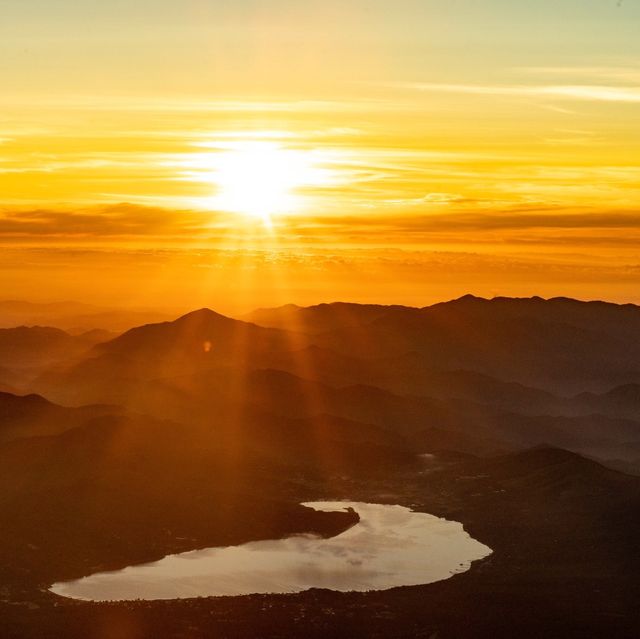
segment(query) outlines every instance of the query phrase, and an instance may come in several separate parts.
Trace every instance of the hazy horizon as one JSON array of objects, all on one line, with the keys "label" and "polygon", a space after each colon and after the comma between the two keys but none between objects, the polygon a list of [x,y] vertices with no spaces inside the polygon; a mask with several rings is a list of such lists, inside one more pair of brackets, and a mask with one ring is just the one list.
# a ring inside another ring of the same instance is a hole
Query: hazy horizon
[{"label": "hazy horizon", "polygon": [[639,267],[611,267],[596,261],[580,266],[565,259],[545,264],[531,260],[465,253],[388,250],[297,251],[251,250],[191,250],[175,249],[121,250],[69,248],[48,249],[38,248],[7,248],[0,255],[0,285],[3,299],[23,299],[36,302],[79,301],[96,305],[180,309],[210,306],[231,314],[245,313],[258,307],[272,307],[292,303],[304,306],[335,301],[422,306],[471,294],[482,297],[567,297],[623,303],[640,303]]},{"label": "hazy horizon", "polygon": [[[457,296],[439,298],[423,303],[412,304],[393,301],[385,301],[371,302],[329,297],[305,304],[287,301],[274,305],[258,306],[251,306],[246,313],[237,311],[228,315],[240,319],[252,311],[277,309],[287,307],[308,308],[343,304],[359,306],[395,306],[418,309],[455,301],[465,298],[472,298],[488,301],[504,299],[509,300],[541,300],[545,301],[560,300],[566,300],[584,303],[600,303],[623,306],[640,306],[633,302],[619,302],[604,298],[583,298],[560,295],[541,296],[536,294],[528,295],[493,295],[485,296],[467,292]],[[36,307],[57,307],[62,311],[67,305],[70,309],[94,311],[133,311],[182,312],[187,313],[198,310],[207,309],[223,314],[221,308],[212,303],[200,305],[196,302],[183,307],[173,307],[165,305],[139,305],[133,301],[129,304],[118,304],[108,305],[68,298],[49,298],[43,299],[24,297],[0,297],[0,304],[27,304]]]}]

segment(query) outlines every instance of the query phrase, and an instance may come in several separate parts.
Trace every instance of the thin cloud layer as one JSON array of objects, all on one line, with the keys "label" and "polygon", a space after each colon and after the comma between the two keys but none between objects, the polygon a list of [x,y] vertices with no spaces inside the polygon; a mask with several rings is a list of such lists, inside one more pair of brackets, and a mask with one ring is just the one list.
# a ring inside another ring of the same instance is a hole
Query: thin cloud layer
[{"label": "thin cloud layer", "polygon": [[191,211],[174,211],[166,209],[139,206],[128,204],[115,205],[75,211],[43,209],[3,211],[0,215],[0,236],[5,238],[16,237],[53,237],[70,240],[78,237],[115,238],[145,237],[183,235],[202,232],[207,228],[202,214]]},{"label": "thin cloud layer", "polygon": [[[6,210],[0,214],[0,238],[3,243],[20,240],[66,243],[103,241],[122,245],[133,244],[160,247],[177,243],[204,246],[239,246],[249,238],[261,244],[285,246],[305,245],[338,247],[382,245],[402,247],[421,243],[432,246],[453,244],[472,246],[482,244],[520,245],[524,243],[555,246],[563,242],[568,246],[595,245],[640,248],[640,211],[632,210],[590,211],[564,210],[532,205],[500,211],[479,211],[479,202],[459,200],[442,194],[432,194],[421,200],[423,209],[391,215],[380,213],[287,217],[275,221],[273,228],[266,228],[260,221],[244,219],[230,213],[198,210],[178,210],[127,204],[72,210],[40,209]],[[446,206],[445,212],[433,208]]]},{"label": "thin cloud layer", "polygon": [[406,83],[393,83],[386,86],[401,89],[408,89],[422,92],[470,94],[475,95],[527,97],[553,97],[574,100],[632,103],[640,102],[640,87],[628,87],[597,85],[541,85],[537,86],[519,85],[488,85],[466,84],[445,84],[422,82],[408,82]]}]

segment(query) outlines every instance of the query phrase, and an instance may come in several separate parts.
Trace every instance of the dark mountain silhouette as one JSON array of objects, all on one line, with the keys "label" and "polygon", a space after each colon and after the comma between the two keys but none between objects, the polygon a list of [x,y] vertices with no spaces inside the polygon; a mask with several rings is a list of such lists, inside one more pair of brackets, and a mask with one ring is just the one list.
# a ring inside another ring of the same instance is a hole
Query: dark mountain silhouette
[{"label": "dark mountain silhouette", "polygon": [[282,307],[258,309],[244,317],[260,325],[289,329],[295,324],[310,333],[320,333],[353,326],[364,326],[382,318],[408,318],[421,315],[437,317],[458,316],[471,313],[477,320],[508,319],[534,320],[542,322],[567,324],[579,328],[598,331],[610,324],[615,324],[623,337],[634,337],[640,329],[640,306],[632,304],[617,304],[599,301],[583,301],[560,297],[545,299],[540,297],[522,298],[497,297],[490,299],[470,295],[466,295],[457,299],[420,308],[395,305],[372,305],[337,302],[306,307],[302,307],[290,304]]},{"label": "dark mountain silhouette", "polygon": [[107,415],[117,415],[123,412],[120,408],[113,406],[86,406],[78,408],[67,408],[56,405],[37,395],[16,396],[8,393],[0,392],[0,444],[14,439],[47,435],[54,435],[88,423],[97,418]]},{"label": "dark mountain silhouette", "polygon": [[[412,357],[423,367],[435,371],[471,371],[501,380],[543,389],[554,394],[569,395],[587,390],[604,391],[613,386],[640,380],[638,366],[640,347],[634,337],[640,327],[640,307],[633,305],[619,305],[602,302],[582,302],[563,298],[487,299],[467,296],[460,299],[423,308],[346,305],[323,305],[307,308],[264,309],[252,316],[257,322],[276,326],[288,325],[307,334],[315,345],[365,361]],[[330,320],[328,327],[323,322],[328,316]],[[346,316],[346,321],[341,326],[340,319]]]},{"label": "dark mountain silhouette", "polygon": [[121,397],[122,393],[133,392],[132,387],[139,381],[191,373],[221,366],[236,366],[241,368],[249,363],[271,357],[269,353],[290,348],[290,337],[287,333],[228,318],[208,309],[202,309],[183,316],[174,321],[137,327],[108,342],[98,345],[82,359],[53,369],[38,379],[32,387],[59,402],[74,404],[94,403],[96,397],[104,397],[106,393],[113,397]]},{"label": "dark mountain silhouette", "polygon": [[[298,637],[299,629],[290,627],[290,619],[304,614],[309,636],[320,639],[330,628],[334,636],[415,636],[417,628],[452,630],[454,637],[507,636],[519,628],[522,637],[555,636],[559,629],[563,637],[597,636],[632,637],[637,618],[629,609],[635,599],[638,563],[637,542],[640,526],[635,514],[640,504],[640,480],[607,469],[572,453],[548,447],[541,448],[487,459],[464,458],[412,477],[390,473],[380,482],[338,484],[335,490],[357,491],[362,500],[376,500],[378,492],[392,485],[409,492],[415,508],[462,520],[472,535],[492,545],[493,555],[458,577],[427,586],[368,593],[338,593],[311,591],[288,597],[205,598],[185,601],[131,602],[120,604],[74,604],[56,598],[54,606],[42,597],[28,615],[19,604],[0,605],[6,627],[19,630],[24,638],[36,637],[43,624],[55,634],[79,639],[96,628],[114,628],[114,618],[144,636],[179,636],[187,623],[194,637],[218,635]],[[269,498],[254,501],[253,492],[236,492],[230,501],[216,491],[204,491],[197,457],[192,484],[179,479],[179,490],[192,489],[176,497],[173,476],[163,473],[160,482],[114,496],[107,492],[120,478],[85,464],[82,477],[92,487],[77,511],[77,496],[70,500],[55,490],[53,506],[37,512],[33,521],[20,512],[8,528],[0,530],[4,583],[35,583],[115,567],[135,557],[140,560],[174,549],[249,539],[256,535],[276,535],[313,528],[329,534],[349,525],[348,513],[332,520]],[[55,533],[61,528],[56,515],[68,507],[80,525],[73,527],[68,538]],[[62,436],[64,451],[87,448],[82,434],[72,431]],[[20,468],[23,442],[7,453],[0,447],[0,459]],[[183,450],[179,447],[166,463],[182,478]],[[111,446],[107,459],[125,460],[136,448]],[[253,474],[237,487],[261,480],[269,495],[274,485]],[[60,479],[54,470],[54,484],[68,485],[70,478]],[[121,501],[134,508],[123,517]],[[142,472],[154,472],[153,466],[143,461]],[[37,497],[41,489],[36,485],[27,494]],[[5,475],[0,465],[0,496]],[[160,524],[154,529],[147,527],[150,519]],[[105,479],[96,485],[91,478],[96,475]],[[110,526],[96,526],[95,521],[108,521]],[[97,493],[97,503],[88,497]]]},{"label": "dark mountain silhouette", "polygon": [[34,326],[30,327],[22,326],[21,327],[0,329],[0,365],[10,368],[28,367],[39,366],[53,362],[74,357],[86,351],[103,338],[103,334],[90,333],[85,335],[72,336],[62,330],[50,327]]},{"label": "dark mountain silhouette", "polygon": [[43,371],[60,362],[74,361],[89,352],[94,345],[111,336],[101,331],[92,331],[78,335],[71,335],[57,328],[35,326],[31,327],[21,326],[13,328],[0,329],[0,390],[11,393],[22,394],[29,392],[33,380],[39,377]]},{"label": "dark mountain silhouette", "polygon": [[[555,493],[557,498],[570,494],[572,499],[576,498],[575,491],[584,492],[592,495],[594,490],[611,489],[621,486],[633,487],[633,495],[640,497],[640,479],[633,479],[623,474],[607,468],[576,453],[550,446],[538,446],[523,451],[474,462],[478,468],[490,474],[493,478],[511,482],[518,482],[522,490],[528,491],[531,497],[536,494],[542,498],[545,493]],[[616,490],[611,490],[612,494],[616,494]]]},{"label": "dark mountain silhouette", "polygon": [[573,398],[572,406],[576,411],[580,410],[604,414],[617,417],[632,419],[640,419],[640,384],[625,384],[627,385],[618,386],[602,394],[588,393],[583,393]]},{"label": "dark mountain silhouette", "polygon": [[59,362],[66,362],[85,355],[96,344],[112,336],[102,331],[91,331],[78,335],[71,335],[57,328],[36,326],[29,327],[21,326],[13,328],[0,329],[0,380],[9,386],[22,389],[28,387],[28,383],[40,374],[42,370]]},{"label": "dark mountain silhouette", "polygon": [[618,383],[634,381],[639,375],[640,344],[622,337],[619,329],[626,317],[594,329],[565,323],[562,314],[554,322],[545,315],[525,314],[514,317],[512,312],[503,313],[498,303],[493,314],[488,313],[484,305],[464,300],[418,311],[407,309],[406,313],[386,315],[368,324],[366,330],[350,328],[319,335],[314,338],[319,345],[365,359],[388,357],[415,352],[435,370],[470,370],[498,378],[544,389],[554,393],[569,393],[587,389],[608,388]]},{"label": "dark mountain silhouette", "polygon": [[[76,369],[81,376],[108,375],[111,368],[134,378],[163,377],[230,363],[246,366],[283,368],[306,378],[315,376],[329,383],[367,383],[403,392],[470,399],[533,413],[554,410],[554,396],[633,382],[639,375],[640,345],[623,338],[625,327],[633,326],[639,307],[550,300],[483,300],[476,298],[464,298],[420,310],[400,307],[375,307],[347,304],[295,309],[295,314],[306,318],[294,331],[269,329],[227,318],[206,309],[189,314],[173,322],[149,325],[134,329],[98,348]],[[586,321],[592,307],[608,321],[602,323]],[[322,330],[322,318],[328,316],[331,328]],[[346,327],[339,324],[346,314]]]},{"label": "dark mountain silhouette", "polygon": [[[32,583],[61,576],[76,576],[110,565],[117,566],[161,557],[168,552],[299,532],[336,533],[354,522],[351,516],[319,514],[290,500],[284,487],[294,477],[328,484],[334,475],[357,474],[374,475],[413,463],[407,453],[391,448],[374,427],[328,417],[318,421],[271,419],[255,415],[245,421],[189,426],[144,417],[107,415],[54,436],[20,438],[0,445],[0,515],[5,523],[0,532],[0,565],[8,581],[23,579]],[[28,398],[31,403],[44,404],[42,398]]]},{"label": "dark mountain silhouette", "polygon": [[505,409],[534,414],[557,411],[561,413],[565,403],[564,399],[543,390],[512,382],[504,381],[470,370],[436,370],[419,353],[413,352],[398,356],[373,359],[356,358],[333,350],[312,345],[302,350],[279,352],[265,362],[269,368],[287,371],[299,376],[337,386],[360,384],[382,388],[398,394],[420,395],[443,399],[458,399],[474,401]]},{"label": "dark mountain silhouette", "polygon": [[57,359],[63,357],[75,340],[69,335],[63,331],[48,327],[27,327],[23,326],[9,329],[0,329],[0,362],[6,367],[27,367]]},{"label": "dark mountain silhouette", "polygon": [[201,309],[183,316],[174,321],[148,325],[132,329],[115,339],[97,347],[94,352],[100,355],[117,358],[141,359],[148,368],[154,368],[159,371],[172,370],[176,372],[201,369],[217,362],[240,364],[273,349],[286,348],[288,344],[286,333],[229,318],[208,309]]},{"label": "dark mountain silhouette", "polygon": [[467,295],[451,302],[439,303],[423,309],[426,314],[455,312],[460,313],[471,313],[478,319],[491,319],[497,317],[514,320],[532,320],[553,324],[563,324],[589,331],[609,331],[613,324],[621,338],[633,339],[640,329],[640,306],[632,304],[617,304],[600,301],[583,301],[562,297],[544,299],[540,297],[522,298],[497,297],[489,299]]},{"label": "dark mountain silhouette", "polygon": [[407,307],[400,306],[370,305],[337,302],[306,307],[302,307],[291,304],[271,309],[258,309],[241,318],[262,326],[312,334],[324,333],[332,330],[364,326],[377,319],[395,312],[403,312]]},{"label": "dark mountain silhouette", "polygon": [[[415,628],[427,629],[425,636],[590,636],[635,637],[634,611],[637,591],[640,479],[612,469],[640,472],[640,453],[638,307],[558,300],[465,298],[424,308],[339,304],[261,310],[249,316],[264,327],[203,309],[170,321],[136,327],[110,340],[102,331],[75,336],[55,329],[12,329],[0,335],[0,383],[42,395],[0,394],[0,616],[21,639],[41,636],[42,628],[73,639],[120,627],[104,622],[110,611],[143,636],[179,636],[186,627],[193,636],[274,636],[299,618],[312,636],[415,636]],[[94,605],[69,603],[45,592],[53,581],[156,559],[173,552],[306,532],[333,535],[356,522],[354,513],[317,513],[298,504],[309,499],[340,498],[401,504],[462,522],[471,535],[490,546],[495,553],[468,571],[438,584],[387,592],[336,595],[326,590],[288,597]]]},{"label": "dark mountain silhouette", "polygon": [[266,422],[264,428],[274,428],[274,417],[306,419],[316,423],[329,416],[367,425],[378,437],[381,428],[386,434],[386,442],[417,453],[431,452],[446,449],[485,454],[531,446],[545,442],[583,452],[601,459],[618,459],[633,462],[638,458],[631,447],[629,456],[622,451],[621,445],[640,441],[640,422],[597,415],[566,416],[558,415],[526,415],[467,400],[434,398],[396,394],[374,386],[354,385],[339,387],[300,378],[290,373],[271,369],[243,369],[235,367],[218,367],[180,376],[157,379],[123,379],[120,385],[92,383],[90,399],[95,402],[119,403],[128,409],[162,418],[167,417],[184,424],[197,423],[207,424],[220,419],[235,423]]},{"label": "dark mountain silhouette", "polygon": [[[286,314],[302,315],[312,323],[314,334],[294,333],[235,320],[203,308],[173,321],[138,327],[113,340],[97,345],[82,358],[52,369],[38,379],[32,389],[65,404],[113,403],[161,418],[168,417],[182,423],[207,421],[210,415],[226,415],[230,419],[249,410],[266,415],[310,419],[325,415],[375,425],[402,439],[406,448],[421,453],[453,447],[459,451],[488,453],[546,443],[564,447],[602,459],[636,463],[635,443],[640,441],[638,422],[602,405],[616,401],[614,396],[602,399],[597,406],[593,395],[566,397],[506,379],[532,377],[543,385],[561,374],[563,388],[591,386],[593,379],[584,376],[589,367],[601,377],[604,369],[618,366],[622,349],[628,362],[637,356],[616,336],[617,324],[604,326],[596,338],[586,317],[592,308],[609,318],[633,317],[638,308],[554,300],[485,300],[469,297],[423,309],[337,304],[302,309],[286,307]],[[348,327],[319,333],[318,328],[326,317],[333,327],[345,317]],[[556,318],[579,322],[580,327],[550,321]],[[498,318],[488,321],[494,303]],[[396,349],[399,354],[381,356],[381,352]],[[587,348],[587,337],[600,345]]]}]

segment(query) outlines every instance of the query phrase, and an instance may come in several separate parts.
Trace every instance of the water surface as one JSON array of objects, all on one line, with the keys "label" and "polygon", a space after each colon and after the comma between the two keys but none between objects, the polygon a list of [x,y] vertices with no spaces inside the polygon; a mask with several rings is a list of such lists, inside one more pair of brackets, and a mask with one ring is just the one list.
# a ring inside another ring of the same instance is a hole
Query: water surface
[{"label": "water surface", "polygon": [[56,594],[77,599],[100,601],[142,599],[148,600],[264,593],[293,593],[316,587],[342,591],[384,590],[395,587],[431,583],[468,570],[472,562],[491,554],[491,549],[470,537],[460,523],[413,511],[402,506],[349,502],[311,502],[304,505],[326,512],[352,507],[360,514],[361,522],[329,540],[310,535],[299,535],[277,540],[252,542],[237,546],[211,548],[168,556],[157,562],[129,567],[118,571],[99,573],[74,581],[54,584],[51,589]]}]

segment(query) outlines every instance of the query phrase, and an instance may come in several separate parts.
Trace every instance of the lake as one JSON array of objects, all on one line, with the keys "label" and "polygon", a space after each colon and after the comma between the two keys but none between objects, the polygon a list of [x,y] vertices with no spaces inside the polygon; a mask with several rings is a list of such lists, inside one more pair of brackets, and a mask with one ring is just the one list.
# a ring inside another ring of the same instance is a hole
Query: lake
[{"label": "lake", "polygon": [[283,539],[252,542],[237,546],[210,548],[168,556],[156,562],[128,567],[117,571],[98,573],[78,580],[53,584],[51,591],[59,595],[76,599],[98,601],[143,599],[147,600],[268,593],[292,593],[314,588],[325,588],[338,591],[359,591],[378,590],[436,582],[468,570],[472,562],[490,555],[491,549],[469,536],[460,523],[417,512],[398,505],[327,501],[304,504],[317,510],[332,511],[352,507],[360,514],[360,522],[337,536],[325,539],[312,535],[298,535]]}]

